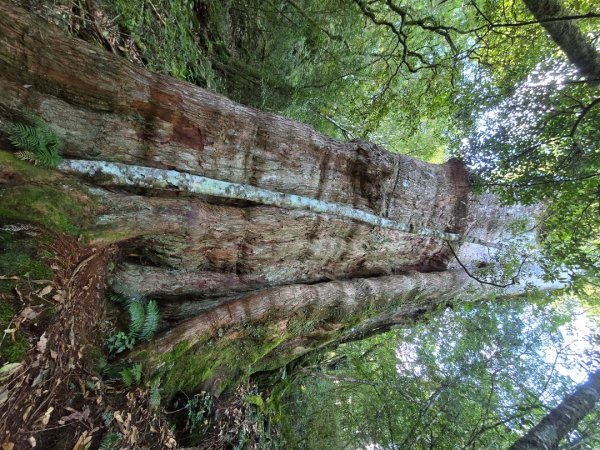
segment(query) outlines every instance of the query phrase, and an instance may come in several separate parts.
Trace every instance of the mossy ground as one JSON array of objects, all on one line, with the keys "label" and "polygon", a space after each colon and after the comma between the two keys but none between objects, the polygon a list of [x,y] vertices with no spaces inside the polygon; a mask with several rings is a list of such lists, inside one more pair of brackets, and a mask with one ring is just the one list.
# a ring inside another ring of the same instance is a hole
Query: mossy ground
[{"label": "mossy ground", "polygon": [[[4,334],[0,339],[0,366],[5,363],[20,362],[23,358],[25,354],[30,347],[30,343],[23,333],[17,332],[13,340],[9,334]],[[1,297],[0,298],[0,326],[3,331],[10,328],[11,323],[16,316],[17,312],[16,308],[8,301]]]},{"label": "mossy ground", "polygon": [[78,235],[83,224],[87,223],[89,216],[90,200],[78,188],[55,171],[38,167],[26,162],[18,160],[12,153],[0,150],[0,178],[8,180],[8,185],[0,189],[0,223],[7,223],[24,222],[38,225],[53,231],[66,233],[72,235]]},{"label": "mossy ground", "polygon": [[[38,233],[33,237],[22,231],[0,231],[0,275],[6,278],[15,277],[19,279],[10,279],[0,280],[0,330],[14,328],[14,321],[18,318],[19,310],[24,306],[17,303],[15,287],[24,293],[30,289],[29,280],[52,280],[52,271],[47,261],[49,255],[43,247],[49,240]],[[20,362],[30,347],[30,342],[23,330],[17,330],[13,337],[9,334],[5,334],[1,337],[0,350],[0,363]]]}]

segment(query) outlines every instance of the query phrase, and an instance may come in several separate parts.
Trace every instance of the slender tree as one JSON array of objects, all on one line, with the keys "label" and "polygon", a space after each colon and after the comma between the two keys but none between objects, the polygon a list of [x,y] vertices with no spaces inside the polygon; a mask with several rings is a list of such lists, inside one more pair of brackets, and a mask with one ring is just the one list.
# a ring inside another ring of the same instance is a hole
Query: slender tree
[{"label": "slender tree", "polygon": [[574,392],[564,399],[557,407],[553,409],[535,426],[526,434],[511,446],[509,450],[550,450],[557,449],[559,444],[577,425],[594,407],[600,399],[600,369],[590,374],[587,382],[577,387]]}]

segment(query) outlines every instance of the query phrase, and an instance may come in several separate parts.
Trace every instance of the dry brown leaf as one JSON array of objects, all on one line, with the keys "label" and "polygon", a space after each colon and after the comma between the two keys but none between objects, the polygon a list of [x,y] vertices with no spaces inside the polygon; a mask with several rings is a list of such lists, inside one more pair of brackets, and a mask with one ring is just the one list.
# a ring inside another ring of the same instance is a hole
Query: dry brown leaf
[{"label": "dry brown leaf", "polygon": [[27,320],[32,320],[36,318],[36,317],[40,315],[41,311],[37,311],[30,307],[30,306],[26,306],[20,313],[19,316],[24,319]]},{"label": "dry brown leaf", "polygon": [[[86,442],[87,438],[88,440],[88,432],[84,431],[79,437],[72,450],[85,450],[87,449]],[[89,439],[87,442],[89,443]]]},{"label": "dry brown leaf", "polygon": [[52,406],[48,408],[40,420],[44,426],[48,425],[51,415],[54,409]]},{"label": "dry brown leaf", "polygon": [[38,296],[43,298],[44,296],[48,294],[53,290],[53,286],[52,285],[48,285],[36,293]]},{"label": "dry brown leaf", "polygon": [[12,442],[7,442],[9,441],[2,443],[2,450],[13,450],[15,446],[16,445]]},{"label": "dry brown leaf", "polygon": [[46,333],[44,332],[41,336],[36,345],[37,350],[41,353],[45,353],[46,349],[47,343]]},{"label": "dry brown leaf", "polygon": [[17,328],[9,328],[4,330],[4,334],[10,334],[11,338],[11,339],[14,343],[15,339],[15,334],[17,330]]},{"label": "dry brown leaf", "polygon": [[22,417],[23,421],[26,421],[32,408],[32,405],[30,405],[25,411]]}]

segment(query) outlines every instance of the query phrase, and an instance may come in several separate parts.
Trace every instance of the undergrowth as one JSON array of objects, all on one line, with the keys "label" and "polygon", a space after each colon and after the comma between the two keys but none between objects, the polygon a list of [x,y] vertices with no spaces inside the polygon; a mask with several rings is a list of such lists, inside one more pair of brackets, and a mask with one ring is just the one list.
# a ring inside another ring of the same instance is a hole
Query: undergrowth
[{"label": "undergrowth", "polygon": [[26,122],[10,123],[1,123],[0,130],[7,134],[11,143],[20,150],[16,155],[20,159],[30,161],[36,165],[47,167],[56,167],[61,163],[60,150],[62,145],[61,141],[54,130],[40,117],[28,112],[23,112]]},{"label": "undergrowth", "polygon": [[117,354],[133,348],[136,342],[144,341],[148,341],[152,339],[157,329],[160,316],[156,301],[152,300],[146,300],[142,297],[137,295],[126,297],[117,294],[113,294],[112,299],[117,302],[125,305],[129,314],[129,323],[128,332],[118,331],[107,339],[107,346],[111,354]]}]

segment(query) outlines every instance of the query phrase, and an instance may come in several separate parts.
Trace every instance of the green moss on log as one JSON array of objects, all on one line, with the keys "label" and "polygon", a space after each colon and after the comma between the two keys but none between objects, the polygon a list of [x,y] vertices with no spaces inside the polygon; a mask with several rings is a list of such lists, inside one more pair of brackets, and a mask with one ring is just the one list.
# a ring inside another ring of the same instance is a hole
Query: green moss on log
[{"label": "green moss on log", "polygon": [[0,191],[0,222],[8,223],[21,222],[36,224],[54,231],[76,235],[80,233],[81,227],[88,219],[88,214],[86,202],[87,198],[79,192],[78,186],[72,184],[54,171],[35,166],[15,158],[12,153],[0,151],[0,185],[5,184]]},{"label": "green moss on log", "polygon": [[271,326],[266,325],[263,329],[258,330],[259,326],[252,326],[252,332],[245,327],[229,331],[221,337],[206,336],[192,346],[188,343],[180,343],[170,352],[161,356],[159,366],[162,374],[161,387],[163,394],[169,397],[180,391],[191,393],[197,392],[202,389],[207,390],[216,395],[237,385],[242,377],[250,375],[256,371],[255,365],[286,339],[286,334],[280,334]]}]

